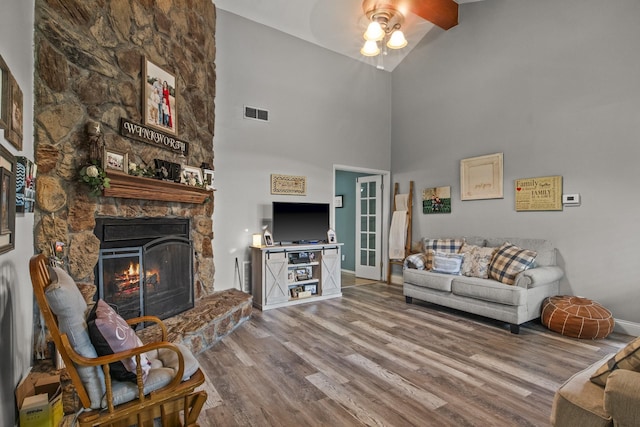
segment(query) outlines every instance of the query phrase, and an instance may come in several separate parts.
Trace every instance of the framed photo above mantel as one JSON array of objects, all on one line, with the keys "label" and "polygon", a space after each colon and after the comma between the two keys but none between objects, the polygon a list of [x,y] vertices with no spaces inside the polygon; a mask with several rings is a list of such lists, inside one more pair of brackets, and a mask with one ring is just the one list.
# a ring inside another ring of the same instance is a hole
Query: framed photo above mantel
[{"label": "framed photo above mantel", "polygon": [[145,57],[143,60],[143,110],[144,124],[173,134],[177,135],[177,114],[178,108],[176,96],[177,92],[175,75],[162,68]]},{"label": "framed photo above mantel", "polygon": [[503,198],[503,153],[496,153],[488,155],[464,159],[460,163],[461,200],[474,200]]}]

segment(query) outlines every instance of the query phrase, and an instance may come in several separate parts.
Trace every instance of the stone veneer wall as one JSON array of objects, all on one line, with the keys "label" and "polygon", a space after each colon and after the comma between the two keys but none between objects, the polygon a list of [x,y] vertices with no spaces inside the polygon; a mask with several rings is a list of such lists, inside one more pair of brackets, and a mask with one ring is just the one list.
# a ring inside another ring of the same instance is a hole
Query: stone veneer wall
[{"label": "stone veneer wall", "polygon": [[[101,122],[107,148],[129,153],[129,162],[152,165],[155,158],[195,166],[205,162],[213,165],[214,106],[215,86],[215,8],[211,0],[35,0],[35,7],[35,159],[38,166],[35,249],[50,254],[50,241],[65,241],[65,257],[71,275],[79,282],[93,283],[100,243],[93,232],[96,216],[129,218],[138,217],[187,217],[191,219],[195,256],[195,298],[199,299],[213,292],[213,274],[212,227],[213,199],[201,205],[87,196],[88,188],[78,182],[78,171],[88,160],[88,139],[85,128],[90,120]],[[119,136],[119,123],[121,116],[142,124],[142,65],[145,57],[176,75],[178,123],[178,137],[190,144],[188,158],[180,158],[172,152]]]}]

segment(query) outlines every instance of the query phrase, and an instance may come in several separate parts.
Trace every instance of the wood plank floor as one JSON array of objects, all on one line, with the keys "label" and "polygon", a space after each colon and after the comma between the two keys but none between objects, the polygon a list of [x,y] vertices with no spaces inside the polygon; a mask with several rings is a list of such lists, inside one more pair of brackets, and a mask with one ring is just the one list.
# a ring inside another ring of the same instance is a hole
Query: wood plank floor
[{"label": "wood plank floor", "polygon": [[401,286],[374,283],[344,287],[342,298],[263,312],[255,310],[250,321],[197,358],[206,372],[209,397],[199,419],[201,426],[547,426],[554,392],[569,376],[622,347],[633,337],[613,333],[606,340],[590,341],[568,338],[547,330],[537,321],[526,324],[518,335],[510,334],[508,325],[423,303],[405,304]]}]

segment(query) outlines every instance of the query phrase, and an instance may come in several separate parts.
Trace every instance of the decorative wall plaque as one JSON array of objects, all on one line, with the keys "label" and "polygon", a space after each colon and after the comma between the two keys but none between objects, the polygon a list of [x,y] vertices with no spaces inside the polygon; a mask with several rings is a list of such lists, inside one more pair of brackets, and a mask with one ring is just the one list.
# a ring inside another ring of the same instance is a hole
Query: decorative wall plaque
[{"label": "decorative wall plaque", "polygon": [[144,125],[136,123],[124,118],[121,118],[120,129],[120,135],[127,137],[143,142],[177,153],[184,155],[187,155],[189,151],[189,143],[177,139],[172,135],[156,130]]},{"label": "decorative wall plaque", "polygon": [[297,176],[273,174],[271,176],[271,194],[290,195],[306,195],[306,176]]},{"label": "decorative wall plaque", "polygon": [[558,211],[563,209],[562,202],[562,176],[549,176],[542,177],[519,179],[515,180],[515,203],[516,211]]}]

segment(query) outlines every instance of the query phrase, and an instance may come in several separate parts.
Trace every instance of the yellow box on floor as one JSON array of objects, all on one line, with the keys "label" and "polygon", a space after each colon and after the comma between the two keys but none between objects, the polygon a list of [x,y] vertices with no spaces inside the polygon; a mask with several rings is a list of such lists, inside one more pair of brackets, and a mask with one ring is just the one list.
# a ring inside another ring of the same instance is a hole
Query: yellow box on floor
[{"label": "yellow box on floor", "polygon": [[59,375],[37,374],[32,372],[23,379],[16,389],[16,396],[20,412],[20,427],[57,427],[60,423],[63,417],[63,413],[62,394]]}]

